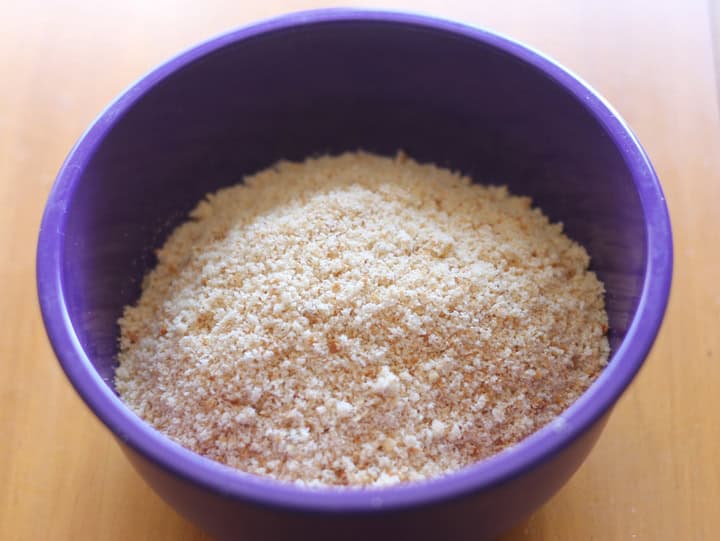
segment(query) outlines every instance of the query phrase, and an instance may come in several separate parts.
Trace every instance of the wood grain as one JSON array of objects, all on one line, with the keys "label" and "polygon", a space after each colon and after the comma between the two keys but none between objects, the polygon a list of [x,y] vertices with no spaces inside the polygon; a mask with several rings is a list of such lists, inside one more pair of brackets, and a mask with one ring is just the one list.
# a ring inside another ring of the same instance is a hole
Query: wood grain
[{"label": "wood grain", "polygon": [[[717,239],[720,223],[720,127],[711,26],[711,9],[704,0],[540,1],[536,2],[398,0],[391,3],[375,0],[376,5],[419,10],[467,21],[510,35],[553,56],[587,80],[609,99],[635,130],[658,170],[670,205],[676,248],[676,271],[670,308],[662,332],[643,372],[619,404],[597,448],[570,483],[526,523],[503,540],[711,540],[720,533],[720,424],[715,417],[720,409],[720,256]],[[0,5],[0,244],[3,254],[0,271],[0,540],[201,540],[207,538],[158,499],[130,468],[109,434],[78,399],[58,367],[45,336],[35,298],[34,249],[43,204],[55,174],[71,145],[102,107],[132,81],[175,52],[236,25],[292,10],[332,4],[313,1],[267,0],[260,2],[107,1],[25,1]]]}]

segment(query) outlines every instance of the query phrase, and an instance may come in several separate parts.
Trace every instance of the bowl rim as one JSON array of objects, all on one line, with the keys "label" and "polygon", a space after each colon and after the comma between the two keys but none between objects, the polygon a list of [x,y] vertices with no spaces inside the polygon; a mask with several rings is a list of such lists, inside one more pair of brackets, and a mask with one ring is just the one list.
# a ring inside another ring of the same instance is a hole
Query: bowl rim
[{"label": "bowl rim", "polygon": [[[612,408],[642,366],[662,323],[669,296],[673,262],[671,225],[665,199],[657,175],[634,134],[616,111],[584,81],[540,52],[496,33],[451,20],[408,12],[370,9],[334,8],[290,13],[235,29],[203,42],[175,56],[140,78],[104,109],[73,146],[59,172],[48,197],[39,232],[36,265],[38,296],[45,327],[54,351],[66,375],[86,404],[123,444],[172,474],[226,497],[244,500],[255,504],[307,512],[346,513],[368,513],[431,504],[473,494],[509,480],[542,463],[572,443]],[[115,394],[95,370],[74,331],[64,298],[62,257],[67,208],[89,158],[116,123],[145,94],[169,76],[205,56],[230,45],[261,34],[315,25],[346,22],[371,22],[420,27],[481,42],[534,67],[574,96],[599,122],[622,153],[640,199],[644,215],[647,253],[643,287],[635,314],[626,335],[609,364],[590,388],[553,422],[504,452],[445,476],[424,481],[379,488],[305,488],[242,472],[198,455],[171,441],[136,416]]]}]

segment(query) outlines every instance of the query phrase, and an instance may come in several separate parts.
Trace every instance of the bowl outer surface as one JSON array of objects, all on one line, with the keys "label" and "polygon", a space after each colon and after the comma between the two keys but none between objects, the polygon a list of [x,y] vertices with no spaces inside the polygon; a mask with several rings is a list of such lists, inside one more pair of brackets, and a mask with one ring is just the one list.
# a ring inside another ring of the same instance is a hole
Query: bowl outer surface
[{"label": "bowl outer surface", "polygon": [[[672,264],[670,223],[659,183],[639,143],[617,114],[585,84],[543,56],[502,37],[461,24],[410,14],[352,10],[328,10],[285,16],[231,32],[183,53],[141,79],[103,112],[70,153],[51,192],[42,223],[38,248],[38,290],[45,323],[56,355],[79,394],[122,443],[145,476],[172,480],[179,487],[272,508],[327,514],[380,513],[445,502],[503,486],[519,499],[514,519],[524,516],[556,490],[575,468],[554,467],[556,481],[532,488],[520,482],[549,461],[555,465],[564,451],[585,455],[584,443],[641,367],[659,328],[668,297]],[[112,389],[118,318],[123,306],[137,299],[141,278],[154,262],[153,251],[203,195],[281,159],[300,159],[308,155],[358,149],[391,154],[401,147],[417,159],[459,169],[481,182],[507,183],[513,192],[530,195],[553,220],[563,220],[568,234],[588,247],[595,270],[606,285],[613,354],[610,364],[590,390],[560,418],[560,422],[531,436],[514,449],[446,477],[419,484],[350,492],[304,491],[237,472],[191,453],[160,435],[125,408]]]}]

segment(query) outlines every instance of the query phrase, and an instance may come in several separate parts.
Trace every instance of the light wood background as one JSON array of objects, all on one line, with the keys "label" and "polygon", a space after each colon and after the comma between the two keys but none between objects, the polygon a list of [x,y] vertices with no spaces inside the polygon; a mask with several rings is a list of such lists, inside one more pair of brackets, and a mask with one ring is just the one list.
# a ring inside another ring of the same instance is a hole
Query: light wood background
[{"label": "light wood background", "polygon": [[[632,126],[649,153],[663,182],[673,219],[676,254],[674,289],[664,327],[644,370],[617,407],[595,451],[569,484],[526,523],[503,540],[710,540],[720,538],[720,156],[720,130],[713,22],[719,11],[704,0],[554,0],[517,2],[466,0],[374,0],[374,5],[414,9],[459,19],[505,33],[546,52],[582,76],[610,100]],[[174,53],[212,35],[252,20],[298,9],[331,5],[312,0],[180,1],[0,1],[0,316],[0,540],[206,540],[205,536],[159,500],[129,466],[110,435],[82,404],[61,372],[48,345],[37,308],[34,278],[34,251],[41,212],[53,178],[74,141],[103,106],[139,76]]]}]

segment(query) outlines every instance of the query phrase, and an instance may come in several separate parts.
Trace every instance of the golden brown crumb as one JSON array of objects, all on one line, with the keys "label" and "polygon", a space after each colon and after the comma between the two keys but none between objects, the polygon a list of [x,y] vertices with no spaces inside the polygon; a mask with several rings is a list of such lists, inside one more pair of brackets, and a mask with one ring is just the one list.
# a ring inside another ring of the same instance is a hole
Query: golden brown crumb
[{"label": "golden brown crumb", "polygon": [[141,299],[123,314],[116,387],[123,400],[140,416],[179,443],[206,456],[245,471],[306,485],[384,485],[442,475],[504,450],[555,418],[591,384],[609,357],[602,285],[588,269],[589,256],[525,198],[510,196],[505,188],[474,185],[468,178],[431,165],[421,165],[400,153],[395,160],[359,152],[296,163],[284,162],[207,197],[191,213],[192,220],[178,227],[158,253],[158,265],[145,279]]}]

